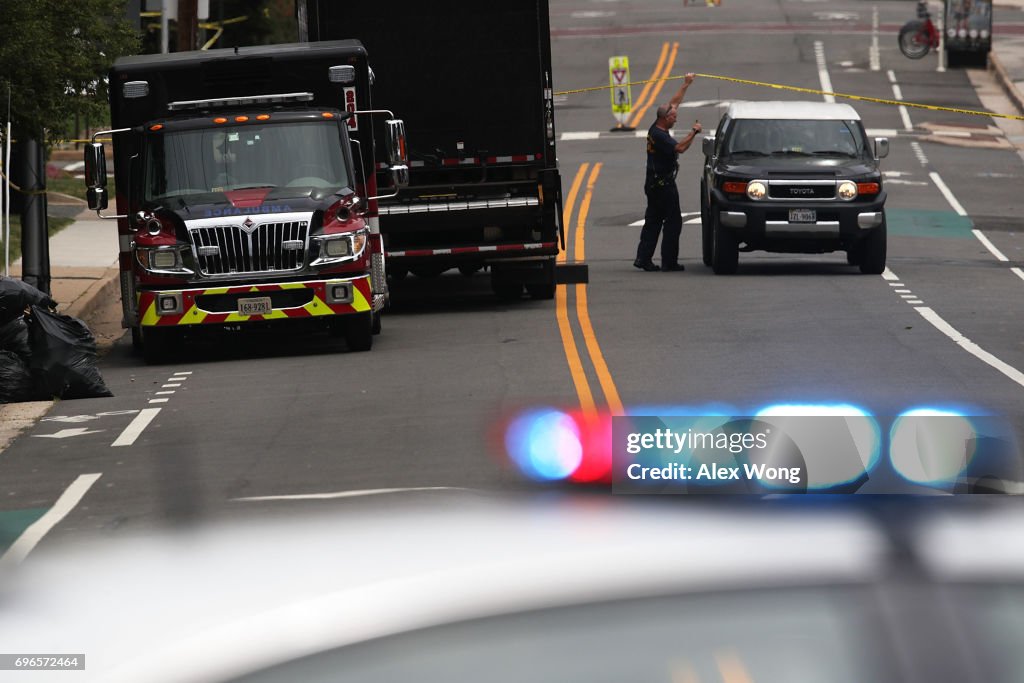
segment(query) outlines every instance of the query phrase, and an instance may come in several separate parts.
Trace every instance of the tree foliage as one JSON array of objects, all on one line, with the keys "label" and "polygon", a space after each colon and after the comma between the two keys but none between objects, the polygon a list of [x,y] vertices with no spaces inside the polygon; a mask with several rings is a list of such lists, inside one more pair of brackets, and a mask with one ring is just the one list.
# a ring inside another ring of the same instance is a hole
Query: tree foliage
[{"label": "tree foliage", "polygon": [[18,134],[45,140],[47,130],[61,130],[68,119],[76,114],[97,116],[107,108],[106,74],[114,59],[123,55],[137,53],[139,42],[136,29],[127,22],[124,0],[0,0],[0,120],[6,120],[9,94],[13,126]]}]

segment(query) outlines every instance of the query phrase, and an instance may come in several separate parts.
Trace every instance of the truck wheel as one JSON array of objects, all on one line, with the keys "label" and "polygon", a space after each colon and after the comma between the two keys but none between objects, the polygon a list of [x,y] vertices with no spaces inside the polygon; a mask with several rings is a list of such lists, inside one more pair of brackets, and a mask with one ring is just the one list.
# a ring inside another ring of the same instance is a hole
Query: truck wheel
[{"label": "truck wheel", "polygon": [[359,352],[368,351],[372,348],[373,342],[373,316],[371,312],[349,315],[344,322],[344,337],[349,350]]},{"label": "truck wheel", "polygon": [[380,334],[382,328],[382,324],[381,319],[382,315],[380,311],[378,311],[373,313],[372,318],[372,334],[376,335]]},{"label": "truck wheel", "polygon": [[[702,184],[701,197],[701,208],[702,251],[703,262],[705,266],[712,266],[713,236],[709,209],[707,205]],[[717,210],[712,207],[712,211]]]},{"label": "truck wheel", "polygon": [[720,224],[716,214],[712,213],[711,218],[713,238],[712,259],[712,267],[715,274],[734,274],[738,266],[738,243],[732,234]]},{"label": "truck wheel", "polygon": [[461,274],[466,277],[472,277],[477,272],[482,269],[482,265],[474,264],[463,264],[458,266],[458,269]]},{"label": "truck wheel", "polygon": [[873,229],[863,241],[861,246],[859,266],[861,273],[868,274],[880,274],[885,270],[887,250],[887,230],[886,223],[884,219],[880,227]]},{"label": "truck wheel", "polygon": [[504,282],[498,283],[492,282],[492,288],[498,299],[503,302],[508,302],[517,301],[521,298],[523,290],[523,284],[515,282]]},{"label": "truck wheel", "polygon": [[526,291],[532,299],[539,300],[549,300],[554,298],[556,290],[556,284],[553,277],[549,282],[526,284]]},{"label": "truck wheel", "polygon": [[140,334],[141,348],[144,360],[148,364],[153,365],[171,362],[176,354],[175,343],[177,335],[174,330],[167,330],[150,327],[140,327]]}]

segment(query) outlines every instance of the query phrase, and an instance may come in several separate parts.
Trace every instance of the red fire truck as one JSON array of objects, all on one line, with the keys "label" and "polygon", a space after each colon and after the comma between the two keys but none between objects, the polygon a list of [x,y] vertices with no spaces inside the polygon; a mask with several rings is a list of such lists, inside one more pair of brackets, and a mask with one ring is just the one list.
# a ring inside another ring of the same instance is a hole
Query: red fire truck
[{"label": "red fire truck", "polygon": [[[105,218],[117,218],[124,322],[148,362],[160,362],[185,338],[214,328],[240,330],[271,326],[315,326],[345,337],[350,350],[370,350],[388,294],[382,243],[377,222],[377,200],[393,195],[408,183],[404,124],[389,111],[373,109],[366,49],[356,40],[135,56],[118,60],[110,71],[112,130],[96,134],[112,136],[117,216],[105,216],[108,196],[104,145],[94,140],[85,150],[89,206]],[[371,117],[383,119],[381,139],[375,143]],[[375,150],[386,150],[386,159],[376,159]]]}]

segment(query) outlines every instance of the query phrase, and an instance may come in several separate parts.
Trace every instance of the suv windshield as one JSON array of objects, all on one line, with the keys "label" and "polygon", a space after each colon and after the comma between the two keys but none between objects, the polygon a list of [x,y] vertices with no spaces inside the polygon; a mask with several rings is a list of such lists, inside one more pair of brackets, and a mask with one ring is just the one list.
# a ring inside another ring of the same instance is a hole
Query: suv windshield
[{"label": "suv windshield", "polygon": [[350,185],[339,126],[332,122],[301,122],[191,130],[149,135],[145,159],[144,195],[146,200],[156,200],[170,197],[260,187],[330,188],[339,189]]},{"label": "suv windshield", "polygon": [[866,138],[860,123],[855,120],[842,120],[740,119],[733,121],[723,148],[722,155],[749,155],[753,156],[794,155],[851,157],[859,157],[868,153]]}]

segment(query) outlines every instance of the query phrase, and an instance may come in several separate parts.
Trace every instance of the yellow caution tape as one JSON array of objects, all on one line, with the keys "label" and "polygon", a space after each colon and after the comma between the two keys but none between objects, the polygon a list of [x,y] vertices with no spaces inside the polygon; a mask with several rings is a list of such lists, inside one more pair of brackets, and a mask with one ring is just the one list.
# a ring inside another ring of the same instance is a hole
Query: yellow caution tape
[{"label": "yellow caution tape", "polygon": [[[1024,121],[1024,116],[1018,115],[1003,114],[992,112],[923,104],[903,101],[832,92],[814,89],[748,80],[709,74],[697,73],[698,77],[725,81],[743,84],[817,95],[829,95],[839,98],[890,105],[903,106],[936,111],[943,111],[963,114]],[[557,92],[556,95],[566,95],[582,93],[607,89],[612,86],[598,86],[594,87]],[[677,76],[664,79],[655,79],[647,81],[635,82],[631,85],[640,85],[659,80],[679,80],[685,76]]]}]

